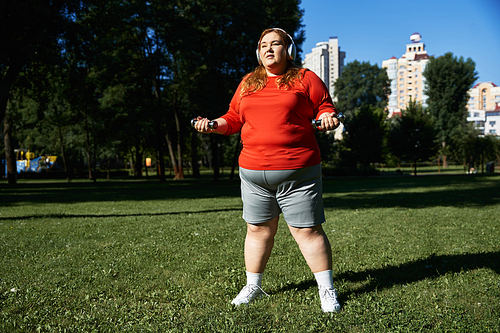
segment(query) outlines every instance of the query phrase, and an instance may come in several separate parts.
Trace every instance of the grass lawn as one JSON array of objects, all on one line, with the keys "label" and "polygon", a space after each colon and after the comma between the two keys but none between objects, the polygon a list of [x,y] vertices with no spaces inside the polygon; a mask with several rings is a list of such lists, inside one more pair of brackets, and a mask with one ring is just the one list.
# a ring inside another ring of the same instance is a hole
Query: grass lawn
[{"label": "grass lawn", "polygon": [[15,188],[0,182],[0,332],[7,332],[406,332],[499,332],[500,325],[500,177],[496,175],[435,175],[414,177],[327,178],[323,184],[327,222],[324,227],[332,244],[335,280],[343,310],[336,314],[322,314],[314,278],[282,220],[274,250],[264,277],[263,288],[271,296],[246,307],[233,308],[230,302],[245,283],[243,248],[246,227],[241,217],[239,182],[200,180],[168,181],[163,184],[155,181],[41,182],[21,181]]}]

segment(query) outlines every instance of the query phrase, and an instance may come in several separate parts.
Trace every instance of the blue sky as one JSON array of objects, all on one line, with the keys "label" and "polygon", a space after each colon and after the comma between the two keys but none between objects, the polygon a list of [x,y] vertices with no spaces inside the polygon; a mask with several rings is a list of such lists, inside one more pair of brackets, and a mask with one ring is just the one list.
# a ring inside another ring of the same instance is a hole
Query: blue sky
[{"label": "blue sky", "polygon": [[399,58],[405,53],[405,45],[410,42],[410,35],[415,32],[420,33],[429,55],[439,56],[451,51],[457,57],[471,58],[475,63],[479,79],[475,82],[491,81],[500,86],[500,0],[420,0],[416,1],[390,0],[302,0],[300,7],[305,10],[303,21],[306,39],[302,46],[305,54],[310,52],[317,42],[326,41],[332,36],[338,37],[341,50],[346,52],[345,64],[355,60],[368,62],[381,66],[382,61],[394,56]]}]

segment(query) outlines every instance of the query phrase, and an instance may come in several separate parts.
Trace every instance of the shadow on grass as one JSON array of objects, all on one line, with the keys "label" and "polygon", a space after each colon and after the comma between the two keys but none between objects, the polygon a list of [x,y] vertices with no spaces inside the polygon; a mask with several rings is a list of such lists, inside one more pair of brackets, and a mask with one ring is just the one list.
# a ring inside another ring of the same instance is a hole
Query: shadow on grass
[{"label": "shadow on grass", "polygon": [[454,207],[500,205],[500,177],[479,177],[475,178],[463,176],[431,176],[419,178],[376,179],[363,182],[345,182],[337,185],[327,182],[324,188],[324,208],[341,209],[378,208],[420,208],[440,206],[450,206]]},{"label": "shadow on grass", "polygon": [[[500,252],[488,252],[484,253],[475,253],[459,255],[432,255],[427,258],[409,262],[394,266],[390,266],[378,269],[372,269],[358,272],[348,271],[335,276],[334,280],[342,280],[362,285],[361,286],[341,292],[339,296],[341,301],[345,301],[350,295],[357,295],[370,292],[376,289],[378,290],[390,288],[396,285],[402,285],[439,277],[448,273],[455,273],[483,268],[488,268],[500,275]],[[293,290],[306,290],[317,285],[315,280],[311,279],[297,284],[291,283],[276,291],[278,293]]]},{"label": "shadow on grass", "polygon": [[[326,209],[343,209],[393,207],[417,208],[437,206],[479,206],[500,204],[500,176],[466,176],[453,176],[403,177],[353,178],[324,179],[324,203]],[[0,206],[23,205],[34,203],[108,202],[113,201],[156,200],[161,201],[181,199],[240,197],[239,180],[214,182],[207,180],[182,180],[163,183],[148,181],[118,181],[90,183],[81,182],[23,183],[13,186],[0,183]]]},{"label": "shadow on grass", "polygon": [[129,217],[142,217],[165,216],[173,215],[190,214],[200,214],[209,213],[228,212],[237,211],[241,212],[243,208],[227,208],[223,209],[204,210],[196,211],[180,211],[176,212],[154,213],[147,213],[125,214],[59,214],[49,214],[31,215],[8,217],[0,217],[0,221],[3,220],[14,220],[37,219],[46,218],[55,219],[78,218],[98,218]]},{"label": "shadow on grass", "polygon": [[149,181],[119,181],[91,183],[87,182],[58,182],[46,183],[42,182],[22,183],[12,186],[0,183],[0,204],[4,206],[35,203],[59,203],[92,202],[133,201],[159,200],[160,201],[180,199],[191,199],[225,197],[240,197],[239,181],[221,181],[217,182],[202,180],[184,180],[182,181],[171,181],[164,183]]}]

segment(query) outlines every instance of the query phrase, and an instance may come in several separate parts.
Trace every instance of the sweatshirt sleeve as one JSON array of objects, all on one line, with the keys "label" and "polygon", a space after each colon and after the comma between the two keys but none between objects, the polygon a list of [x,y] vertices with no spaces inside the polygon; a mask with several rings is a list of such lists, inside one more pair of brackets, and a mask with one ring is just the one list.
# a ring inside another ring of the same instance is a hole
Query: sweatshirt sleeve
[{"label": "sweatshirt sleeve", "polygon": [[228,125],[228,131],[223,135],[231,135],[237,133],[239,133],[243,125],[243,121],[239,111],[239,106],[241,99],[241,82],[233,96],[231,101],[229,105],[229,109],[226,114],[221,117],[221,118],[225,119]]},{"label": "sweatshirt sleeve", "polygon": [[309,70],[306,70],[303,79],[303,83],[309,97],[310,102],[311,106],[314,110],[316,119],[324,113],[338,113],[333,103],[332,99],[326,86],[322,80],[313,72]]}]

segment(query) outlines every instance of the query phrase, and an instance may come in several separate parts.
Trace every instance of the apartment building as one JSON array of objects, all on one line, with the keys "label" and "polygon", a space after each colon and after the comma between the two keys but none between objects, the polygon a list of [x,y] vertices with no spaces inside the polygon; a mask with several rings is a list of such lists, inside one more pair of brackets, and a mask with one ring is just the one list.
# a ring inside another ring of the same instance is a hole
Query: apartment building
[{"label": "apartment building", "polygon": [[424,71],[429,59],[425,46],[419,33],[413,33],[410,37],[411,43],[406,44],[405,52],[399,59],[394,56],[391,58],[382,62],[382,68],[386,68],[390,82],[391,94],[389,95],[388,108],[389,117],[401,113],[401,110],[405,109],[410,100],[421,102],[425,108],[427,97],[424,93],[425,79],[422,74]]},{"label": "apartment building", "polygon": [[334,84],[336,80],[342,72],[346,53],[340,50],[339,42],[337,37],[330,37],[328,42],[318,42],[310,53],[306,54],[302,66],[311,70],[317,74],[323,81],[326,85],[333,99],[334,97]]},{"label": "apartment building", "polygon": [[469,100],[467,106],[468,112],[468,116],[467,120],[474,123],[475,127],[479,130],[481,135],[493,135],[500,136],[500,88],[492,82],[479,82],[474,87],[469,90]]}]

